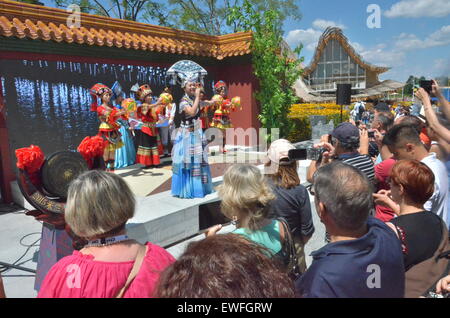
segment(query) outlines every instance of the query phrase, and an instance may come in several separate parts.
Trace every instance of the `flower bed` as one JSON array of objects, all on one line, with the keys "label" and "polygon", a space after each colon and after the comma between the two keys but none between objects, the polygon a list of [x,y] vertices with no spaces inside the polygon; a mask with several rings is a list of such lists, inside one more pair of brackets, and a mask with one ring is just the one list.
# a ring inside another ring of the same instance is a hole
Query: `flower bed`
[{"label": "flower bed", "polygon": [[[288,118],[292,120],[293,126],[288,137],[291,142],[297,142],[311,139],[311,129],[309,116],[318,115],[326,116],[328,122],[333,119],[335,127],[341,122],[340,115],[341,117],[341,106],[334,104],[307,104],[295,104],[291,106]],[[342,117],[343,122],[349,120],[349,111],[344,109],[343,108]]]}]

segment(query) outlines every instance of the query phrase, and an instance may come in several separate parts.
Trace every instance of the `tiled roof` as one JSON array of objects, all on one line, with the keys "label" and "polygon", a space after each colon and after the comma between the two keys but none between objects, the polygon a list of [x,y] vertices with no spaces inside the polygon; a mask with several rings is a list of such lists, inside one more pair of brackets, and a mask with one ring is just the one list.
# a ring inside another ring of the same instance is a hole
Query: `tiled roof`
[{"label": "tiled roof", "polygon": [[250,32],[243,32],[220,36],[213,36],[141,23],[81,13],[81,23],[79,28],[69,28],[66,23],[70,13],[59,9],[10,1],[0,0],[0,35],[8,37],[29,38],[29,39],[82,44],[152,51],[166,53],[190,55],[197,56],[212,57],[220,60],[227,57],[250,54],[250,43],[252,36]]}]

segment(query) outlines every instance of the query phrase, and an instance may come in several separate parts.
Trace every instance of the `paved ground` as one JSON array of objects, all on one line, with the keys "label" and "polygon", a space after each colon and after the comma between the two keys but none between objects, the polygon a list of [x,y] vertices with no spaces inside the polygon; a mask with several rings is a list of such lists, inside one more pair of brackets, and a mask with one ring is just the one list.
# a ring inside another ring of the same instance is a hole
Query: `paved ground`
[{"label": "paved ground", "polygon": [[[42,225],[31,217],[25,215],[23,210],[18,207],[12,210],[17,212],[1,213],[10,209],[6,206],[0,206],[0,262],[11,263],[32,269],[36,269],[40,235]],[[136,165],[128,168],[117,170],[118,174],[124,177],[135,193],[139,196],[145,196],[171,178],[171,171],[164,166],[159,169],[142,170]],[[38,294],[34,291],[34,274],[14,269],[2,273],[7,297],[16,298],[29,298],[34,297]],[[311,198],[313,220],[316,230],[313,236],[306,246],[306,255],[324,245],[324,228],[318,219],[314,207],[313,198]],[[210,157],[210,163],[234,163],[238,161],[242,162],[242,158],[256,162],[261,156],[254,153],[239,154],[235,153],[230,153],[225,156],[219,155]],[[167,249],[176,257],[182,254],[189,241],[201,239],[203,234],[190,240]],[[301,180],[305,181],[305,168],[309,162],[301,162],[300,176]],[[223,233],[230,231],[234,228],[230,226],[222,230]],[[311,258],[307,255],[307,265],[311,263]]]}]

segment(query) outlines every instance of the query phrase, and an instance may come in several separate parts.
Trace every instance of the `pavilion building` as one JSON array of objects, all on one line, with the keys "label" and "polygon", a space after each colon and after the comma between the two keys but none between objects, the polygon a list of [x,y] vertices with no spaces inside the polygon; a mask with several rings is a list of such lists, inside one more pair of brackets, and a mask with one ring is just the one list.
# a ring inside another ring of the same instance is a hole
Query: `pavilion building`
[{"label": "pavilion building", "polygon": [[379,75],[389,70],[389,67],[377,66],[364,61],[360,54],[357,53],[343,33],[342,30],[336,27],[329,27],[324,32],[320,38],[312,60],[309,66],[305,68],[301,79],[297,82],[295,86],[298,96],[302,98],[304,102],[312,102],[331,101],[335,99],[337,84],[351,84],[353,99],[366,99],[372,97],[376,98],[383,97],[386,93],[393,92],[404,86],[405,84],[390,80],[380,82]]}]

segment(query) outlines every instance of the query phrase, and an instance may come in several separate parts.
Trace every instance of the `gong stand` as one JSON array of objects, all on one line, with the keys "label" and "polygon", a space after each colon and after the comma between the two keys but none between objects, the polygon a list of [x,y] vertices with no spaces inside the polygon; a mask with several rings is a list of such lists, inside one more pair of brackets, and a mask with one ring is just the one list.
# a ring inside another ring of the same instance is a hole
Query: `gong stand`
[{"label": "gong stand", "polygon": [[71,254],[75,248],[78,249],[81,245],[79,238],[75,237],[64,221],[64,212],[68,189],[70,182],[84,172],[90,170],[84,158],[78,152],[66,151],[61,151],[51,155],[46,159],[39,172],[39,181],[41,185],[36,185],[32,183],[27,172],[19,169],[17,174],[19,187],[25,198],[36,210],[25,213],[32,216],[43,223],[39,252],[38,264],[36,272],[35,289],[39,290],[44,278],[49,270],[57,261],[63,257]]}]

